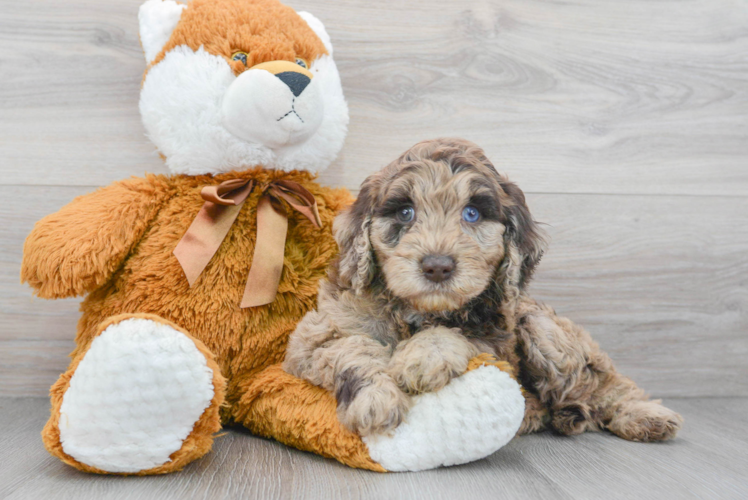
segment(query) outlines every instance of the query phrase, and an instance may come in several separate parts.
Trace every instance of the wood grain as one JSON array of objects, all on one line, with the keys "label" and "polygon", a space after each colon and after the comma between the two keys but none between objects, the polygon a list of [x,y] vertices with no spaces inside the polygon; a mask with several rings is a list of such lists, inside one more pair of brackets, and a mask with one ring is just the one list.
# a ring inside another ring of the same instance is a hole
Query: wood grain
[{"label": "wood grain", "polygon": [[[507,2],[431,0],[388,3],[387,8],[362,0],[331,4],[320,0],[289,1],[290,5],[313,12],[328,25],[351,110],[350,134],[339,160],[321,177],[325,183],[357,187],[367,174],[385,164],[416,141],[442,135],[462,135],[483,145],[501,169],[512,171],[529,192],[748,195],[748,60],[748,10],[742,2],[704,0],[616,1],[579,0],[572,2],[512,0]],[[138,45],[136,15],[140,0],[92,4],[84,0],[1,1],[0,36],[4,79],[0,79],[0,103],[4,116],[0,123],[0,182],[7,184],[100,185],[144,171],[163,171],[163,166],[145,137],[136,110],[144,61]]]},{"label": "wood grain", "polygon": [[[536,219],[543,222],[551,238],[550,250],[544,258],[531,289],[534,295],[587,328],[615,360],[619,368],[657,396],[748,395],[748,369],[744,360],[748,347],[748,251],[748,199],[682,196],[633,196],[532,194],[527,199]],[[66,350],[71,350],[78,315],[78,300],[46,301],[33,297],[29,288],[18,283],[22,241],[37,219],[55,210],[88,188],[54,188],[30,186],[14,195],[20,204],[30,208],[14,217],[15,207],[0,205],[0,218],[9,222],[0,228],[0,299],[0,393],[6,395],[43,395],[67,363]],[[14,188],[0,186],[0,197],[11,198]]]},{"label": "wood grain", "polygon": [[[729,0],[635,0],[628,2],[587,0],[427,1],[391,2],[386,6],[361,0],[335,4],[318,0],[292,0],[289,5],[315,13],[329,28],[351,113],[350,133],[339,159],[320,177],[323,183],[357,189],[360,181],[418,140],[443,135],[461,135],[481,143],[499,169],[508,173],[526,192],[537,219],[547,222],[554,242],[532,286],[535,294],[587,328],[616,361],[620,369],[657,396],[748,395],[748,280],[748,6]],[[109,2],[34,0],[0,0],[0,67],[0,197],[0,280],[0,395],[42,395],[66,365],[78,316],[78,299],[50,302],[38,300],[18,280],[23,240],[38,219],[93,188],[132,175],[166,171],[144,133],[138,114],[138,94],[144,63],[137,36],[137,0]]]},{"label": "wood grain", "polygon": [[605,433],[562,438],[549,433],[518,438],[487,459],[465,465],[417,473],[397,473],[381,474],[347,468],[333,461],[252,436],[240,430],[231,430],[216,440],[213,452],[185,468],[183,472],[164,476],[137,478],[105,477],[80,473],[47,454],[38,435],[47,417],[48,401],[40,398],[16,399],[3,397],[0,401],[0,497],[10,500],[34,498],[57,499],[219,499],[223,498],[304,499],[473,499],[477,498],[536,499],[660,499],[664,498],[701,499],[738,499],[747,497],[748,440],[743,431],[742,417],[748,410],[748,398],[720,398],[666,401],[670,406],[685,415],[686,425],[677,439],[671,443],[649,444],[627,442]]},{"label": "wood grain", "polygon": [[[748,5],[732,0],[502,0],[412,0],[405,2],[290,0],[289,5],[317,14],[330,32],[351,114],[350,132],[340,157],[321,177],[323,183],[357,189],[362,180],[418,140],[440,136],[463,136],[482,144],[495,164],[523,187],[535,217],[545,223],[553,241],[531,289],[535,295],[587,328],[623,371],[656,396],[711,397],[665,401],[687,418],[679,439],[659,446],[631,443],[603,434],[563,438],[547,434],[519,438],[486,460],[464,466],[413,474],[378,474],[349,469],[329,460],[232,430],[217,439],[214,451],[179,474],[148,478],[84,476],[45,453],[38,435],[48,415],[47,399],[0,398],[0,498],[148,499],[191,498],[532,498],[543,499],[628,498],[748,498],[748,443],[742,424],[748,405],[748,133]],[[144,63],[137,36],[137,0],[94,2],[86,0],[0,0],[0,198],[0,374],[0,395],[46,395],[49,386],[66,367],[78,316],[78,299],[42,302],[18,282],[23,241],[36,220],[98,186],[145,172],[167,173],[139,122],[138,96]]]}]

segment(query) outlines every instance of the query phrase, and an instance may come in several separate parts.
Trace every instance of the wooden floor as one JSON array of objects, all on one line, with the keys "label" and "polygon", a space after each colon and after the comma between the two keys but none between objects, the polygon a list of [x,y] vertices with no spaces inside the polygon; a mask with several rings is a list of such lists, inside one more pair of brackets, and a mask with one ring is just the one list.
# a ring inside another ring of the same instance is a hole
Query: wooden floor
[{"label": "wooden floor", "polygon": [[744,432],[748,398],[672,399],[666,403],[684,415],[687,423],[679,438],[671,443],[649,444],[626,442],[606,433],[561,437],[549,433],[520,437],[489,458],[471,464],[425,472],[383,474],[351,469],[329,460],[233,430],[218,438],[212,453],[178,473],[160,477],[130,478],[87,475],[67,466],[45,453],[38,435],[46,419],[47,401],[42,398],[1,398],[0,403],[0,498],[7,500],[54,499],[94,500],[134,499],[321,499],[328,500],[369,499],[427,499],[431,500],[492,499],[574,500],[595,499],[748,499],[748,435]]},{"label": "wooden floor", "polygon": [[533,216],[545,223],[552,242],[532,286],[533,294],[587,328],[623,371],[652,393],[683,412],[687,420],[682,436],[671,444],[652,446],[624,442],[603,434],[567,439],[546,435],[521,438],[491,458],[473,465],[418,474],[379,475],[356,471],[236,431],[218,440],[215,452],[178,475],[140,480],[82,476],[46,455],[37,436],[47,414],[44,395],[68,363],[77,321],[79,299],[43,302],[18,282],[23,242],[35,221],[84,193],[132,175],[167,172],[139,122],[138,97],[144,62],[137,35],[137,9],[142,0],[0,0],[0,341],[0,430],[0,498],[220,498],[224,497],[433,498],[748,498],[745,421],[748,385],[748,3],[739,0],[413,0],[394,2],[311,0],[287,0],[291,6],[317,14],[330,31],[351,117],[350,132],[340,156],[319,181],[357,191],[362,180],[419,140],[441,136],[463,136],[483,146],[494,163],[524,188]]}]

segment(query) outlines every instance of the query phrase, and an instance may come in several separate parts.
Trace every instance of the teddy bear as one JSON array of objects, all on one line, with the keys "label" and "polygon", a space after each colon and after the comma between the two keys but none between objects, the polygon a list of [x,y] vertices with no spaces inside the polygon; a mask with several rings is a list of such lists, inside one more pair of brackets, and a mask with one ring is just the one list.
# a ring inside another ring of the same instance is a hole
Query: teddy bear
[{"label": "teddy bear", "polygon": [[171,0],[147,0],[139,10],[139,32],[147,63],[139,104],[144,127],[172,174],[128,178],[83,196],[38,222],[25,242],[21,276],[42,299],[84,296],[70,366],[51,388],[51,415],[41,435],[49,452],[71,466],[86,472],[141,475],[174,472],[209,452],[216,432],[224,426],[240,425],[257,434],[370,471],[415,470],[476,460],[496,451],[514,436],[522,420],[524,403],[517,383],[486,356],[471,363],[471,370],[438,393],[420,395],[407,421],[392,434],[362,438],[339,424],[334,395],[282,371],[281,365],[289,336],[300,319],[316,305],[317,284],[338,251],[332,232],[333,217],[353,201],[348,191],[321,186],[314,177],[334,160],[346,137],[348,113],[329,35],[321,21],[307,12],[298,12],[273,0],[194,0],[184,5]]}]

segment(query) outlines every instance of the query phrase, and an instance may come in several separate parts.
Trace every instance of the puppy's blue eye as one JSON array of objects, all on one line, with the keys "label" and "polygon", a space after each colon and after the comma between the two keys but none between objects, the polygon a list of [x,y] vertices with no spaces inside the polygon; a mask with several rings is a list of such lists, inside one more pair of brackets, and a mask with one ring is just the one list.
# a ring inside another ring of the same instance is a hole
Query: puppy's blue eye
[{"label": "puppy's blue eye", "polygon": [[399,221],[405,223],[412,221],[414,217],[415,213],[414,208],[409,206],[405,206],[398,209],[396,213],[396,216]]},{"label": "puppy's blue eye", "polygon": [[467,206],[463,209],[462,216],[463,220],[469,223],[473,223],[477,222],[480,218],[480,212],[475,207],[471,206]]}]

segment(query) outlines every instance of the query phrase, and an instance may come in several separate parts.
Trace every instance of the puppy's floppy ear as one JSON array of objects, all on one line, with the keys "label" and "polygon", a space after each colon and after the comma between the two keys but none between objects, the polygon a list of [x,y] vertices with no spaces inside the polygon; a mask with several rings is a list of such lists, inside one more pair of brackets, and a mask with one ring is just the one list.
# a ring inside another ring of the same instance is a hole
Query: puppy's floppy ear
[{"label": "puppy's floppy ear", "polygon": [[500,185],[506,196],[502,197],[503,201],[501,209],[506,221],[506,230],[504,238],[506,251],[505,262],[506,283],[510,288],[513,284],[520,292],[532,276],[533,272],[540,261],[547,247],[547,237],[534,220],[527,206],[524,194],[518,186],[500,175]]},{"label": "puppy's floppy ear", "polygon": [[337,280],[340,287],[352,289],[358,294],[370,285],[376,270],[376,264],[370,240],[370,226],[374,208],[375,198],[375,176],[370,176],[362,185],[359,195],[353,205],[334,219],[333,230],[335,239],[338,244],[340,253],[337,262]]}]

